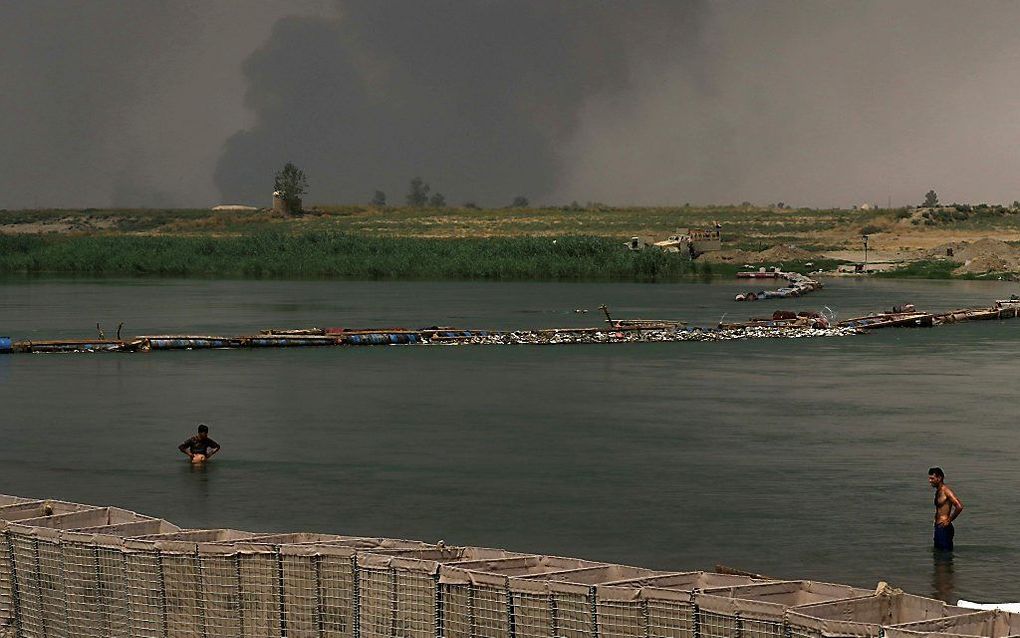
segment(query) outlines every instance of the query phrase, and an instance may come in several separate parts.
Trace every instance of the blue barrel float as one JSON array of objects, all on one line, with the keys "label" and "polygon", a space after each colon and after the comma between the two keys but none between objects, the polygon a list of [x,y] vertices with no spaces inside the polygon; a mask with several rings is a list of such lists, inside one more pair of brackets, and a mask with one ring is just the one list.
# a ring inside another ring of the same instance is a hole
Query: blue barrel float
[{"label": "blue barrel float", "polygon": [[0,339],[0,353],[8,353],[12,352],[12,341],[11,337],[2,336]]}]

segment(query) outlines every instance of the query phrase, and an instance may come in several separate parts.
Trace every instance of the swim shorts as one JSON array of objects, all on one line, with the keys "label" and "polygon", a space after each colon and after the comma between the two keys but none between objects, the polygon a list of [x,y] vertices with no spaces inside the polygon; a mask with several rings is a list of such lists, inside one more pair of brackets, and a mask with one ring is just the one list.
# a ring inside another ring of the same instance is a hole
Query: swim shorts
[{"label": "swim shorts", "polygon": [[955,532],[953,525],[951,523],[947,525],[941,526],[936,524],[934,528],[934,549],[942,551],[953,551],[953,540]]}]

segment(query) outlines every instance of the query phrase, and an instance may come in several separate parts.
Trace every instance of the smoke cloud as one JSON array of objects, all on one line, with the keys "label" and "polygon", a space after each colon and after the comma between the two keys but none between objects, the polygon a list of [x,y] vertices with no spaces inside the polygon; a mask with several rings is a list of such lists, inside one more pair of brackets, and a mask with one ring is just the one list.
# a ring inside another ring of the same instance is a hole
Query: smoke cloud
[{"label": "smoke cloud", "polygon": [[307,0],[303,2],[38,0],[0,5],[6,40],[0,72],[0,207],[71,206],[200,206],[224,201],[267,205],[274,172],[291,160],[309,174],[309,202],[365,202],[378,187],[400,204],[410,179],[420,175],[452,203],[507,204],[518,194],[540,203],[595,200],[618,204],[785,202],[796,205],[843,206],[865,202],[915,204],[930,187],[945,201],[1008,202],[1018,198],[1020,73],[1019,4],[1004,1],[798,2],[620,2],[516,0]]},{"label": "smoke cloud", "polygon": [[114,0],[36,0],[0,3],[0,24],[4,25],[4,46],[0,56],[0,137],[0,207],[205,206],[219,198],[211,177],[225,138],[252,122],[243,102],[244,84],[239,65],[267,36],[273,24],[282,16],[298,13],[332,14],[335,8],[329,1],[251,2],[244,0],[140,0],[128,3]]},{"label": "smoke cloud", "polygon": [[[230,138],[217,171],[217,183],[227,198],[242,198],[265,191],[268,176],[287,159],[307,168],[318,201],[366,201],[377,187],[389,193],[391,202],[400,201],[412,176],[421,176],[435,188],[456,198],[490,204],[507,204],[517,195],[540,197],[554,192],[561,177],[558,150],[575,135],[579,112],[591,96],[621,91],[630,75],[627,54],[632,34],[620,24],[631,17],[619,6],[580,1],[551,3],[544,0],[485,2],[454,0],[386,2],[366,0],[343,2],[337,20],[289,19],[278,22],[268,43],[246,62],[247,103],[257,115],[257,125]],[[679,5],[675,8],[655,8],[648,16],[668,17],[674,28],[691,29],[695,5]]]},{"label": "smoke cloud", "polygon": [[667,48],[637,46],[638,53],[631,56],[632,81],[626,92],[589,99],[579,117],[579,130],[561,159],[566,172],[558,197],[644,203],[713,202],[783,202],[817,206],[845,206],[867,202],[917,205],[928,188],[936,188],[943,201],[1008,202],[1020,198],[1018,144],[1020,140],[1020,41],[1011,35],[1020,17],[1020,4],[1004,2],[764,2],[717,2],[701,23],[697,55],[684,58]]}]

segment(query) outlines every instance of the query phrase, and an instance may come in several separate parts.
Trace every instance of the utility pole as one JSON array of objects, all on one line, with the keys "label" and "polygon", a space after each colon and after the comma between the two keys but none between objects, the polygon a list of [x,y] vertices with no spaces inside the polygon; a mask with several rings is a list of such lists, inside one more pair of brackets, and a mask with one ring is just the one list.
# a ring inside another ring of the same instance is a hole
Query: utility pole
[{"label": "utility pole", "polygon": [[868,261],[868,247],[869,235],[862,235],[863,242],[864,246],[864,268],[866,272],[866,268]]}]

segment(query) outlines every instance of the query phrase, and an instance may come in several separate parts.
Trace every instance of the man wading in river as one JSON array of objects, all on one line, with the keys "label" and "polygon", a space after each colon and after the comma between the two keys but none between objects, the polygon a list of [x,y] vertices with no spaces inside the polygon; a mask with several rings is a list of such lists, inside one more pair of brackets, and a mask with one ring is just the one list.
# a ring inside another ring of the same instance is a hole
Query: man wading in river
[{"label": "man wading in river", "polygon": [[928,470],[929,483],[935,490],[934,504],[935,508],[934,527],[934,549],[941,551],[953,551],[953,539],[955,531],[952,523],[960,514],[965,507],[949,486],[944,483],[945,476],[943,470],[937,466]]},{"label": "man wading in river", "polygon": [[198,428],[198,434],[189,438],[179,446],[179,450],[189,456],[193,464],[203,462],[219,451],[220,447],[215,441],[208,437],[208,427],[201,423]]}]

